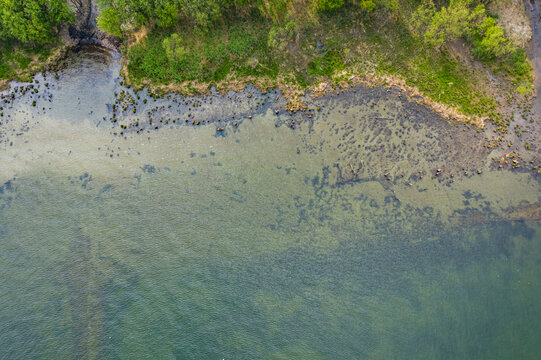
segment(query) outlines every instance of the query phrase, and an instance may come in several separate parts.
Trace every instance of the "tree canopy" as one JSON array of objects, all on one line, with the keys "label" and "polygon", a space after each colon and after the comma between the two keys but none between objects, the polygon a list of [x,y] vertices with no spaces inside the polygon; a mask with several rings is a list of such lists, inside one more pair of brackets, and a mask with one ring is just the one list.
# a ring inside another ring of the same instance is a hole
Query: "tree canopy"
[{"label": "tree canopy", "polygon": [[217,0],[193,0],[189,1],[179,0],[99,0],[102,12],[98,21],[101,28],[108,32],[116,35],[120,35],[122,29],[127,30],[131,28],[140,26],[154,20],[162,27],[169,27],[175,25],[178,21],[182,20],[204,29],[214,20],[220,17],[222,7],[228,3]]},{"label": "tree canopy", "polygon": [[417,9],[413,18],[413,29],[429,44],[440,48],[447,43],[460,38],[466,38],[473,46],[473,53],[477,58],[488,60],[510,54],[516,50],[514,45],[506,36],[503,29],[497,25],[495,19],[487,14],[484,4],[479,1],[469,0],[450,0],[448,4],[437,9],[433,0],[425,0]]},{"label": "tree canopy", "polygon": [[73,16],[65,1],[66,0],[0,0],[0,40],[16,40],[27,43],[45,43],[51,41],[55,34],[54,28],[64,22],[70,21]]}]

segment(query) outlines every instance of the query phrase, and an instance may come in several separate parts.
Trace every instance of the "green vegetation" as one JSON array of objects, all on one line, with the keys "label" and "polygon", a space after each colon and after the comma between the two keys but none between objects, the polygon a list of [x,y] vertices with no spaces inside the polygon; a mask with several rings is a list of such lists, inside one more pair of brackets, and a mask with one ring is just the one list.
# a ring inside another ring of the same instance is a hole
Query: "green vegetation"
[{"label": "green vegetation", "polygon": [[[178,0],[100,0],[103,10],[99,23],[103,29],[126,38],[142,26],[150,30],[142,40],[129,47],[127,53],[129,57],[128,71],[131,82],[138,84],[150,82],[155,85],[186,82],[215,83],[225,79],[251,81],[264,79],[269,86],[288,84],[292,87],[304,88],[328,79],[342,86],[352,75],[391,76],[405,80],[407,85],[415,87],[435,101],[456,107],[462,112],[499,119],[497,105],[487,92],[487,83],[482,75],[466,65],[468,57],[482,61],[485,65],[506,78],[522,95],[532,90],[532,68],[524,51],[510,41],[480,0],[403,0],[363,0],[359,1],[329,0],[192,0],[187,2]],[[468,50],[460,57],[448,48],[456,40],[468,44]]]},{"label": "green vegetation", "polygon": [[[101,10],[97,26],[124,39],[129,60],[127,67],[130,81],[135,84],[165,85],[175,83],[191,89],[197,84],[243,82],[258,82],[266,86],[278,86],[301,90],[324,81],[340,86],[346,85],[352,78],[388,78],[401,79],[433,100],[455,107],[466,114],[487,115],[499,119],[497,104],[490,98],[486,76],[469,65],[472,60],[479,61],[510,84],[517,93],[529,95],[533,88],[532,68],[524,50],[511,41],[497,22],[494,14],[489,14],[482,0],[188,0],[98,0]],[[59,25],[74,18],[64,0],[0,0],[0,78],[20,78],[39,62],[47,59],[57,45],[55,35]],[[134,35],[142,28],[146,35],[136,41]],[[465,50],[457,53],[457,44],[467,44]]]},{"label": "green vegetation", "polygon": [[[371,74],[377,77],[391,76],[405,80],[407,85],[415,87],[435,101],[456,107],[462,112],[499,119],[497,105],[489,95],[482,74],[474,72],[461,57],[448,50],[448,44],[458,40],[469,44],[469,52],[464,55],[480,60],[513,83],[518,92],[525,94],[532,88],[531,66],[523,50],[518,48],[508,39],[479,0],[453,0],[436,4],[430,0],[382,0],[351,2],[336,0],[315,0],[309,3],[301,3],[284,0],[263,1],[255,0],[217,2],[206,0],[191,6],[175,0],[147,1],[144,8],[136,0],[101,0],[105,10],[99,23],[126,37],[144,25],[150,30],[147,36],[129,48],[128,72],[131,82],[141,84],[148,80],[155,85],[186,82],[215,83],[225,79],[254,81],[264,79],[269,86],[288,85],[303,88],[330,79],[338,85],[344,85],[351,75],[365,76]],[[172,13],[163,9],[176,9]]]},{"label": "green vegetation", "polygon": [[449,5],[436,10],[433,1],[426,1],[416,10],[414,18],[418,33],[422,34],[426,42],[434,46],[440,47],[449,42],[462,38],[471,45],[473,57],[482,61],[496,70],[502,72],[508,76],[519,92],[524,93],[533,89],[532,67],[527,59],[524,49],[518,48],[506,36],[503,29],[497,25],[495,18],[488,15],[483,4],[478,4],[473,0],[450,0]]},{"label": "green vegetation", "polygon": [[56,29],[59,24],[73,20],[73,15],[64,0],[0,0],[0,79],[12,79],[27,80],[32,72],[38,70],[41,66],[53,53],[54,48],[59,45],[56,35]]},{"label": "green vegetation", "polygon": [[322,11],[330,11],[335,10],[343,6],[344,2],[344,0],[317,0],[317,8]]},{"label": "green vegetation", "polygon": [[52,57],[56,54],[60,46],[60,42],[55,42],[48,44],[22,44],[18,42],[6,42],[0,44],[0,80],[4,79],[7,80],[16,79],[22,81],[29,81],[34,73],[41,70],[45,63],[49,62]]},{"label": "green vegetation", "polygon": [[182,82],[187,80],[212,81],[221,81],[232,71],[244,76],[268,76],[275,77],[278,73],[278,62],[272,57],[266,55],[271,53],[263,27],[256,24],[247,24],[239,23],[234,26],[227,26],[217,27],[202,34],[197,33],[197,30],[184,28],[180,35],[172,30],[168,32],[152,32],[141,42],[131,47],[129,52],[130,60],[128,67],[131,75],[136,79],[148,78],[157,83],[168,83],[172,80]]},{"label": "green vegetation", "polygon": [[61,23],[69,21],[73,19],[72,14],[64,0],[0,0],[0,41],[16,40],[25,43],[34,43],[41,44],[51,42],[55,36],[54,28]]}]

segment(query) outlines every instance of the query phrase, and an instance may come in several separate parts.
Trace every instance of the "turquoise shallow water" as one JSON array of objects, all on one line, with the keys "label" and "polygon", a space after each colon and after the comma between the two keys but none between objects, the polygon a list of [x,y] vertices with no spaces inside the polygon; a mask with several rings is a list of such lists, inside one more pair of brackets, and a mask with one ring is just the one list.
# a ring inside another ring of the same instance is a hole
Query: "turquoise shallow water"
[{"label": "turquoise shallow water", "polygon": [[[129,133],[123,138],[114,134],[119,128],[101,122],[108,112],[105,102],[115,89],[117,64],[104,68],[100,63],[89,68],[104,70],[100,78],[91,72],[68,70],[56,86],[50,110],[32,109],[30,99],[21,98],[10,107],[0,155],[0,359],[384,359],[537,359],[541,349],[541,225],[520,209],[538,210],[540,184],[532,174],[491,169],[487,159],[500,153],[479,151],[475,131],[455,128],[421,108],[407,104],[383,90],[361,90],[347,97],[321,99],[322,113],[299,120],[295,130],[280,125],[283,117],[266,108],[220,135],[212,123],[204,126],[166,126],[143,134]],[[100,97],[80,96],[89,80],[100,90]],[[457,176],[480,167],[485,169],[481,175]],[[435,177],[432,171],[441,166],[445,174]]]}]

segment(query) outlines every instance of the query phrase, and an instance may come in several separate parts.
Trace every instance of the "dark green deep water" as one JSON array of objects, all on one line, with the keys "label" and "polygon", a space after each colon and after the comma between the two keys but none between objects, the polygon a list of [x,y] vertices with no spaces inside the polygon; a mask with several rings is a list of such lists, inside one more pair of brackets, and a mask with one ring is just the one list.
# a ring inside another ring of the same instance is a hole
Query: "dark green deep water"
[{"label": "dark green deep water", "polygon": [[[380,90],[362,90],[345,97],[320,100],[325,110],[291,130],[268,108],[220,134],[213,123],[198,127],[169,125],[143,134],[128,133],[125,139],[114,135],[115,127],[100,122],[108,112],[104,104],[117,87],[118,64],[81,63],[63,74],[53,89],[52,103],[39,98],[37,109],[31,108],[31,98],[21,98],[12,104],[2,132],[0,206],[0,359],[538,359],[541,353],[541,223],[510,215],[514,209],[537,206],[540,199],[540,183],[530,174],[489,169],[487,158],[500,153],[479,153],[473,132],[450,125],[425,110]],[[447,173],[481,167],[484,174],[451,178]],[[447,170],[442,178],[431,175],[436,166]],[[441,140],[449,132],[463,134],[457,139]],[[359,174],[355,179],[347,170],[351,164]],[[392,180],[382,178],[383,172],[391,173]]]}]

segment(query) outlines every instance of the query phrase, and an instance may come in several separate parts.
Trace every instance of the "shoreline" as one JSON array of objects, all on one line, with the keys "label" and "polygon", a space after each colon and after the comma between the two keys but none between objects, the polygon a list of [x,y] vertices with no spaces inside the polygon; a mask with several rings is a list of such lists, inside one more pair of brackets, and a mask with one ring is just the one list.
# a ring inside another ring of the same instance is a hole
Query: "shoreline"
[{"label": "shoreline", "polygon": [[[471,125],[475,126],[489,136],[494,125],[487,127],[486,119],[472,118],[462,114],[455,109],[433,101],[421,93],[417,88],[408,86],[403,80],[391,77],[379,77],[375,75],[363,77],[352,75],[347,76],[346,71],[340,74],[342,81],[325,81],[313,86],[307,91],[291,86],[287,83],[278,81],[273,82],[269,79],[259,79],[251,77],[226,81],[219,83],[214,92],[211,83],[200,84],[190,92],[180,85],[136,87],[129,83],[126,71],[126,57],[117,58],[121,66],[119,79],[121,87],[129,92],[133,87],[132,105],[128,105],[129,111],[113,112],[113,117],[107,120],[116,126],[120,126],[120,134],[134,130],[127,117],[131,111],[135,114],[136,108],[144,105],[139,101],[135,101],[139,89],[144,89],[149,95],[148,99],[165,97],[174,93],[175,99],[184,101],[188,97],[194,97],[191,101],[203,100],[202,97],[218,93],[223,96],[222,101],[229,109],[224,113],[211,112],[210,118],[207,114],[202,114],[199,110],[205,111],[206,106],[196,111],[203,117],[199,118],[203,124],[216,122],[221,119],[225,121],[221,127],[229,124],[229,120],[242,122],[243,116],[249,119],[255,112],[248,108],[250,101],[251,91],[241,94],[249,87],[260,92],[261,96],[257,95],[252,101],[256,112],[258,108],[254,101],[262,101],[260,109],[269,107],[275,113],[285,111],[292,115],[299,111],[302,116],[312,117],[310,111],[314,111],[317,106],[313,101],[326,96],[335,96],[357,91],[356,87],[361,86],[368,89],[379,88],[389,91],[399,91],[397,98],[404,99],[409,102],[422,105],[453,125],[463,124],[467,126]],[[539,162],[535,155],[532,159],[527,153],[535,153],[536,147],[534,139],[533,144],[533,151],[524,152],[524,147],[528,142],[516,137],[509,141],[511,134],[505,134],[498,138],[486,139],[485,143],[478,145],[488,149],[495,149],[506,150],[505,146],[513,140],[518,139],[514,147],[506,151],[512,156],[508,159],[493,158],[493,165],[521,169],[530,172],[529,167],[519,167],[518,163],[525,165],[530,162],[535,165]],[[230,90],[236,92],[233,97],[239,99],[246,98],[244,102],[244,110],[238,108],[233,99],[225,96]],[[268,101],[265,95],[272,91],[280,90],[279,99],[275,101]],[[110,48],[97,45],[91,45],[102,49],[109,54],[114,55]],[[56,71],[70,65],[69,61],[63,63]],[[283,123],[290,125],[296,122],[291,118]],[[115,97],[119,104],[125,99]],[[534,166],[534,172],[540,173],[541,167],[537,170]],[[160,121],[151,126],[161,126]],[[62,54],[70,54],[70,48]],[[165,114],[166,118],[177,115]],[[116,121],[116,115],[120,115],[119,122]],[[143,115],[139,109],[138,116]],[[174,116],[169,119],[173,122]],[[144,129],[151,128],[146,125]],[[266,100],[267,105],[263,106]]]},{"label": "shoreline", "polygon": [[68,44],[62,43],[55,48],[53,53],[48,57],[46,61],[42,62],[30,63],[30,69],[23,74],[15,74],[19,78],[4,79],[0,79],[0,91],[8,90],[12,82],[31,82],[32,80],[37,74],[49,71],[55,71],[69,52],[75,47]]},{"label": "shoreline", "polygon": [[[491,72],[486,80],[479,72],[468,78],[462,91],[471,91],[473,97],[464,104],[463,92],[456,92],[445,100],[436,100],[439,91],[446,93],[453,92],[438,88],[436,92],[421,80],[413,80],[403,73],[390,70],[379,70],[377,65],[368,56],[365,63],[363,52],[352,53],[342,65],[334,68],[334,72],[320,73],[304,80],[304,83],[295,78],[297,70],[283,58],[286,69],[274,77],[262,73],[257,75],[241,75],[235,70],[229,71],[223,80],[206,80],[202,77],[198,80],[172,81],[167,84],[157,84],[155,79],[129,73],[131,50],[140,45],[152,32],[153,22],[125,34],[124,41],[97,28],[98,5],[92,0],[84,0],[85,8],[76,10],[82,13],[81,20],[71,24],[64,24],[59,33],[62,42],[60,56],[49,56],[46,62],[28,72],[28,76],[32,76],[41,70],[58,66],[65,54],[72,49],[87,45],[95,45],[111,51],[122,51],[120,75],[126,85],[141,90],[146,87],[150,92],[168,94],[175,93],[187,96],[200,96],[209,95],[213,86],[221,95],[231,91],[241,91],[251,85],[263,93],[274,90],[280,90],[287,102],[285,109],[290,112],[305,111],[310,100],[326,94],[338,94],[356,86],[361,85],[371,88],[378,86],[400,89],[409,101],[425,105],[444,118],[452,122],[471,124],[480,129],[484,129],[487,123],[492,123],[504,128],[508,127],[515,111],[521,109],[521,104],[532,103],[535,98],[529,94],[517,96],[512,90],[509,79],[495,74],[492,67],[468,58],[472,55],[465,50],[453,45],[447,50],[439,52],[441,59],[452,59],[460,71]],[[323,49],[319,55],[311,52],[312,60],[320,60],[329,51],[334,51],[331,45],[327,50],[324,37],[318,45]],[[359,47],[369,46],[369,39],[361,36],[354,39]],[[12,80],[0,80],[0,90],[4,90]],[[484,103],[485,96],[495,103],[488,106]],[[531,36],[527,41],[530,47],[537,40]],[[378,49],[374,52],[383,54],[390,49]],[[479,87],[470,88],[470,84],[481,83]],[[535,21],[531,18],[531,26],[535,25]],[[392,49],[396,44],[388,43]],[[299,44],[289,44],[298,48]],[[194,49],[193,56],[198,56]],[[271,49],[267,55],[272,55]],[[72,26],[76,31],[71,32]],[[415,44],[422,48],[422,44]],[[500,105],[502,98],[504,103]]]},{"label": "shoreline", "polygon": [[[240,134],[248,139],[257,134],[244,130],[255,129],[271,137],[275,128],[295,140],[288,154],[308,153],[312,147],[322,146],[321,138],[326,141],[322,153],[335,154],[329,158],[325,181],[331,188],[349,188],[365,182],[385,193],[387,201],[405,206],[418,191],[435,191],[432,186],[444,190],[453,183],[457,184],[457,194],[461,193],[461,184],[470,184],[479,191],[499,178],[532,179],[537,185],[541,178],[528,169],[526,161],[517,158],[523,166],[516,168],[510,164],[502,164],[501,168],[490,157],[505,152],[503,145],[494,150],[486,148],[484,138],[476,136],[476,130],[467,126],[453,125],[425,106],[410,102],[395,89],[391,91],[382,87],[370,88],[360,85],[338,96],[329,92],[319,93],[310,107],[310,111],[291,114],[283,110],[285,99],[280,93],[260,94],[253,86],[242,92],[224,96],[217,94],[204,98],[188,98],[177,95],[154,98],[148,91],[136,93],[122,85],[118,76],[119,59],[115,58],[113,67],[118,70],[110,76],[115,79],[110,90],[119,93],[120,97],[115,97],[98,103],[111,105],[116,100],[121,100],[117,103],[116,121],[111,107],[95,109],[95,121],[102,124],[101,128],[116,144],[100,150],[101,144],[95,146],[91,155],[82,147],[77,151],[89,160],[121,166],[123,153],[115,145],[136,149],[134,145],[154,138],[159,153],[178,154],[181,149],[185,151],[185,159],[198,158],[189,154],[202,152],[182,145],[180,139],[192,139],[191,135],[203,131],[213,143],[221,144],[222,149],[232,149],[231,139]],[[59,80],[52,78],[47,90],[42,87],[46,84],[40,80],[34,87],[55,103],[55,88],[64,92],[72,78],[61,72]],[[536,217],[540,213],[509,209],[509,219],[516,220],[531,216]],[[28,105],[40,95],[28,93],[25,98],[18,98],[13,106]],[[92,84],[92,67],[84,67],[86,74],[81,84]],[[160,139],[171,140],[172,148],[168,151],[159,144]],[[54,144],[53,149],[60,154],[73,148]],[[314,130],[318,141],[302,143]],[[67,138],[77,139],[78,124],[70,124],[75,133]],[[268,122],[249,121],[265,115]],[[93,86],[86,86],[87,98],[91,97]],[[38,114],[41,108],[40,99],[33,113]],[[91,135],[92,141],[100,142],[101,136]],[[63,136],[64,128],[62,124],[57,134]],[[83,108],[89,109],[90,102],[83,103]],[[328,117],[329,111],[334,111],[335,117]],[[294,121],[296,125],[289,130],[289,124]],[[153,123],[149,124],[147,116],[148,112]],[[360,114],[360,118],[349,117],[354,114]],[[77,68],[78,62],[68,62]],[[140,164],[154,164],[150,160]],[[494,221],[489,214],[486,221]],[[281,114],[275,114],[278,105]],[[256,102],[265,104],[257,108]],[[84,111],[76,113],[83,115],[88,112]],[[138,119],[141,124],[133,126]],[[44,126],[42,131],[51,131]],[[314,111],[321,105],[321,111]],[[87,58],[78,54],[79,59]],[[85,124],[93,128],[95,124]],[[136,106],[137,112],[131,113]]]},{"label": "shoreline", "polygon": [[425,105],[448,121],[471,124],[482,130],[490,119],[486,116],[480,116],[462,113],[459,109],[433,100],[428,96],[424,94],[416,87],[407,85],[405,80],[388,75],[380,76],[373,74],[361,76],[344,71],[336,75],[347,80],[335,81],[328,79],[312,85],[306,89],[302,89],[279,79],[260,78],[249,76],[239,79],[226,80],[216,83],[196,83],[187,81],[179,84],[171,83],[167,85],[156,85],[147,80],[143,81],[141,86],[133,83],[130,79],[124,55],[122,61],[122,68],[120,74],[125,84],[140,90],[147,89],[151,92],[157,92],[165,94],[178,94],[193,97],[210,95],[213,86],[219,94],[223,95],[230,91],[238,92],[244,90],[251,85],[263,94],[269,91],[278,90],[283,94],[287,101],[286,110],[292,113],[306,110],[308,105],[305,99],[313,99],[330,94],[336,95],[360,85],[370,88],[379,87],[384,87],[388,89],[396,89],[404,93],[409,101]]}]

